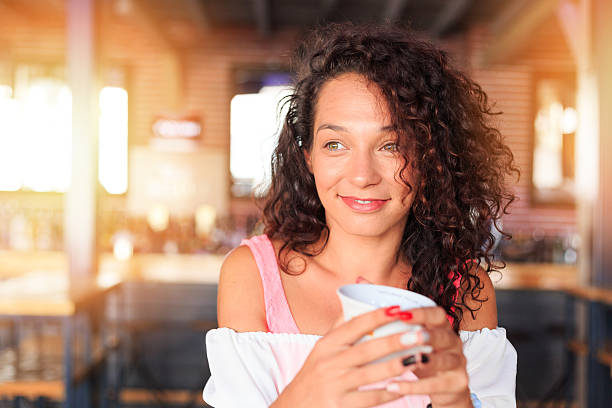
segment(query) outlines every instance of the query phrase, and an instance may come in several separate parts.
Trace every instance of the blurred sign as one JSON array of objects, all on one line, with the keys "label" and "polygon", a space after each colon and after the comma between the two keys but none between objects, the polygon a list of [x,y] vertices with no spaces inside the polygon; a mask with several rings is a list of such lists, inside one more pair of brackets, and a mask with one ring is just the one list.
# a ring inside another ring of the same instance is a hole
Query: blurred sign
[{"label": "blurred sign", "polygon": [[151,146],[157,149],[164,150],[171,150],[176,151],[197,149],[199,145],[202,133],[201,117],[194,115],[159,115],[153,123],[152,129],[154,136],[151,140]]}]

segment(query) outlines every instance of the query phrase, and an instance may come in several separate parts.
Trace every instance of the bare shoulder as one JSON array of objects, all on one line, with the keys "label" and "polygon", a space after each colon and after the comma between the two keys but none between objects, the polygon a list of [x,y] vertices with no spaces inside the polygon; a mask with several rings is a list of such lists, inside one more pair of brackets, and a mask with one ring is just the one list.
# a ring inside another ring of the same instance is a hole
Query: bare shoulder
[{"label": "bare shoulder", "polygon": [[[495,329],[498,323],[495,291],[491,280],[488,273],[481,267],[474,266],[470,273],[475,273],[480,280],[480,292],[475,292],[478,294],[477,299],[473,299],[471,295],[467,293],[466,300],[466,304],[472,309],[476,309],[473,317],[471,312],[465,307],[463,307],[463,318],[460,325],[460,329],[470,331],[480,330],[484,328]],[[467,290],[464,286],[461,290]]]},{"label": "bare shoulder", "polygon": [[254,331],[267,331],[263,289],[260,275],[254,258],[248,246],[239,246],[230,252],[226,257],[222,265],[219,280],[217,308],[218,323],[220,327],[229,327],[239,332]]}]

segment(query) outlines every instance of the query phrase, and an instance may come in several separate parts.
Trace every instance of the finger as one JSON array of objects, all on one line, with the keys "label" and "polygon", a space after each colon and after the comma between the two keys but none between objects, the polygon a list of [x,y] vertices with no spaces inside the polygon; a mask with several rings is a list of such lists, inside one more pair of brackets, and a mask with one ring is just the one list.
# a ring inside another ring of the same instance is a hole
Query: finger
[{"label": "finger", "polygon": [[458,354],[453,352],[443,351],[445,352],[435,352],[422,355],[420,364],[415,364],[413,369],[416,376],[420,378],[432,377],[441,372],[456,370],[460,370],[465,364],[465,358],[462,354]]},{"label": "finger", "polygon": [[336,320],[332,326],[332,327],[328,332],[336,328],[346,321],[344,319],[344,317],[342,313]]},{"label": "finger", "polygon": [[416,381],[395,381],[387,385],[386,389],[391,392],[395,392],[402,395],[423,394],[429,394],[460,392],[464,390],[468,387],[468,377],[465,371],[455,371],[448,371],[433,377],[422,378]]},{"label": "finger", "polygon": [[414,324],[419,324],[423,325],[427,327],[434,327],[438,326],[443,327],[448,327],[448,322],[445,311],[442,307],[437,306],[433,307],[427,307],[411,309],[412,319],[407,323]]},{"label": "finger", "polygon": [[340,404],[340,407],[354,408],[367,408],[379,406],[387,402],[393,401],[404,397],[396,393],[390,392],[383,388],[384,389],[379,389],[350,392],[344,395]]},{"label": "finger", "polygon": [[410,355],[370,364],[348,371],[341,380],[342,385],[344,390],[348,391],[357,389],[360,387],[376,383],[380,381],[387,380],[391,378],[403,376],[408,371],[412,371],[418,367],[423,365],[423,358],[427,358],[425,354],[418,353],[415,355]]},{"label": "finger", "polygon": [[438,327],[433,327],[428,329],[427,331],[429,335],[426,344],[431,345],[435,351],[462,349],[462,342],[460,338],[448,325],[442,328]]},{"label": "finger", "polygon": [[386,336],[376,338],[357,344],[337,354],[333,359],[340,366],[350,368],[364,365],[393,353],[403,351],[409,352],[416,347],[424,344],[429,338],[429,334],[424,330],[409,330],[411,331],[402,332]]},{"label": "finger", "polygon": [[376,328],[404,317],[399,314],[399,306],[392,306],[390,307],[376,309],[372,311],[364,313],[344,322],[334,329],[330,331],[327,335],[320,340],[329,343],[339,346],[349,346],[355,343],[364,336],[373,332]]}]

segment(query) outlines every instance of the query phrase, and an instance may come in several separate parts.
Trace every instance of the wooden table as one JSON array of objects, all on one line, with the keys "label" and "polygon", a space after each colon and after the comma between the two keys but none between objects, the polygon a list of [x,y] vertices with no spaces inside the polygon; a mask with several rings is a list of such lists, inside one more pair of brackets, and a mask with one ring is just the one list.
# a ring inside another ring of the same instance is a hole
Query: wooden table
[{"label": "wooden table", "polygon": [[[91,312],[102,308],[107,294],[116,288],[116,283],[105,287],[93,284],[87,289],[71,297],[69,293],[67,272],[58,271],[38,271],[24,274],[0,281],[0,320],[16,325],[29,320],[57,322],[62,326],[63,340],[63,363],[64,375],[63,381],[21,381],[0,383],[0,395],[11,396],[19,395],[26,396],[31,393],[65,400],[65,408],[90,406],[88,384],[86,373],[90,370],[90,364],[97,363],[98,355],[92,349],[92,329]],[[77,334],[82,341],[83,349],[83,364],[77,368],[74,359],[73,347]]]},{"label": "wooden table", "polygon": [[568,288],[566,292],[574,297],[594,302],[599,302],[608,306],[612,306],[612,289],[608,289],[590,286],[577,286],[572,288]]},{"label": "wooden table", "polygon": [[[22,252],[0,251],[0,324],[5,323],[10,326],[34,319],[58,322],[63,328],[63,356],[64,379],[45,381],[15,381],[0,383],[0,396],[22,396],[28,398],[44,396],[54,400],[65,400],[67,408],[87,406],[88,391],[87,386],[74,386],[74,377],[82,377],[89,366],[76,367],[73,360],[74,334],[78,331],[85,344],[91,343],[90,323],[86,312],[92,307],[101,308],[106,299],[106,295],[117,288],[124,282],[141,282],[194,283],[217,284],[223,256],[213,255],[171,255],[157,254],[137,255],[127,261],[119,261],[110,254],[100,255],[99,273],[91,288],[76,299],[71,299],[68,293],[69,285],[68,268],[65,254],[58,252],[26,251]],[[89,346],[83,358],[93,365],[104,356],[93,352]],[[126,390],[120,395],[122,401],[137,400],[142,391]],[[177,393],[170,392],[166,397],[174,401]]]}]

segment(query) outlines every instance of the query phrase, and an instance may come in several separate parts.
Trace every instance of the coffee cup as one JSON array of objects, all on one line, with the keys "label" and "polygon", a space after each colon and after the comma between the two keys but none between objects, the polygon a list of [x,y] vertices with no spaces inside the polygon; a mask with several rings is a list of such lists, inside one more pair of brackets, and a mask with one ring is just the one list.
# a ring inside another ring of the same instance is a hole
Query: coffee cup
[{"label": "coffee cup", "polygon": [[[398,305],[402,311],[424,307],[433,307],[437,304],[426,296],[407,290],[383,285],[367,284],[350,284],[344,285],[337,289],[337,294],[342,305],[344,320],[347,321],[361,314],[383,307]],[[423,327],[418,324],[411,324],[402,320],[396,320],[377,328],[372,332],[362,337],[357,343],[392,334],[419,330]],[[428,353],[432,351],[431,345],[420,345],[388,355],[373,362],[381,362],[392,358],[420,353]]]}]

